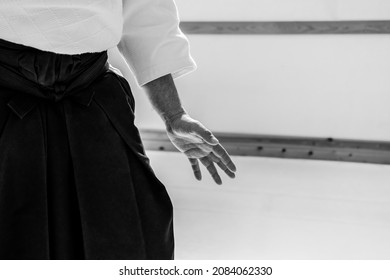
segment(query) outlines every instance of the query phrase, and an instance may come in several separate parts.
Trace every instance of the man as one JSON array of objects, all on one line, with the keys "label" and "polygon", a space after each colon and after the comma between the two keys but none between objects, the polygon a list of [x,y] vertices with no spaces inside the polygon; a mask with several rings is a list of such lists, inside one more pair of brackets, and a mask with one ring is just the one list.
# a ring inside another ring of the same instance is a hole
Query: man
[{"label": "man", "polygon": [[221,184],[214,162],[230,177],[234,178],[235,167],[229,156],[210,131],[186,113],[180,102],[173,79],[196,68],[189,52],[188,42],[178,27],[179,22],[174,0],[72,0],[68,1],[56,0],[8,0],[0,2],[0,241],[0,259],[172,259],[174,255],[172,205],[164,186],[154,175],[145,156],[138,131],[134,124],[134,101],[127,81],[108,68],[106,50],[117,45],[133,72],[139,84],[144,87],[153,105],[165,122],[168,134],[174,145],[188,157],[196,178],[202,179],[198,161],[205,165],[217,184]]}]

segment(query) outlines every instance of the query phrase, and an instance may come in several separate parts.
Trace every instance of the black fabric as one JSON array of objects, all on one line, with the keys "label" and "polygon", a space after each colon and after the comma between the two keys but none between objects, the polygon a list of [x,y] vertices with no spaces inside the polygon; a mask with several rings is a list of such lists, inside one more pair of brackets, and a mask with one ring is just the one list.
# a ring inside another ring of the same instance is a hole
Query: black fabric
[{"label": "black fabric", "polygon": [[155,176],[145,155],[138,131],[134,124],[134,100],[127,80],[108,69],[107,52],[76,55],[63,55],[46,52],[0,40],[0,259],[174,259],[173,216],[172,203],[164,186]]}]

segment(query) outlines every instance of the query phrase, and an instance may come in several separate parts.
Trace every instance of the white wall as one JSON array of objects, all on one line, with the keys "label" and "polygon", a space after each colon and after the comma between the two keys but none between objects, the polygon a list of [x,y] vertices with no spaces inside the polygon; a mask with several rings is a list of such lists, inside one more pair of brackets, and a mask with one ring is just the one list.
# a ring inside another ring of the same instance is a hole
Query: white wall
[{"label": "white wall", "polygon": [[[185,106],[192,115],[202,121],[214,131],[286,135],[330,137],[381,140],[390,140],[390,79],[390,35],[279,35],[275,36],[247,35],[218,35],[189,35],[192,53],[198,65],[198,71],[176,81]],[[233,0],[213,1],[187,0],[176,0],[182,20],[292,20],[375,19],[390,18],[390,2],[382,0],[370,1],[301,0],[297,1]],[[133,85],[137,101],[137,120],[141,128],[163,128],[161,121],[151,108],[143,93],[137,86]]]},{"label": "white wall", "polygon": [[390,2],[387,0],[175,0],[179,9],[181,19],[188,21],[264,21],[323,20],[378,20],[390,18]]},{"label": "white wall", "polygon": [[182,93],[185,104],[189,111],[207,123],[213,129],[219,131],[267,134],[333,137],[390,140],[390,84],[389,80],[390,70],[390,36],[325,36],[190,36],[194,56],[199,66],[199,70],[193,74],[177,81],[178,86]]}]

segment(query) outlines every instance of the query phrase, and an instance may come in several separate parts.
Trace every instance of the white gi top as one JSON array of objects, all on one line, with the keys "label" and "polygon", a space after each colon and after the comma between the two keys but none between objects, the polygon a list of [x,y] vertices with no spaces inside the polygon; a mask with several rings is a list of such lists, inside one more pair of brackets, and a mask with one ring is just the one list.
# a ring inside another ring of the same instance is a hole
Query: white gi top
[{"label": "white gi top", "polygon": [[195,69],[196,65],[190,54],[188,41],[179,28],[179,19],[174,0],[33,0],[0,0],[0,38],[9,41],[47,51],[64,54],[77,54],[91,52],[100,52],[108,49],[117,46],[125,58],[140,85],[144,84],[157,78],[170,73],[176,78]]}]

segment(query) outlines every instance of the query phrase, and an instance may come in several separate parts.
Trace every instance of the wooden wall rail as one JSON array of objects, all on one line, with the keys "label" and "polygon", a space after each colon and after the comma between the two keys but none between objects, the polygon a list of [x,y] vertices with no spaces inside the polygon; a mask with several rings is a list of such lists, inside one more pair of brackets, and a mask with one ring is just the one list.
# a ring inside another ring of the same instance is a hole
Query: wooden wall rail
[{"label": "wooden wall rail", "polygon": [[[368,163],[383,164],[390,164],[390,142],[346,140],[327,138],[286,137],[278,136],[250,135],[237,134],[216,133],[217,137],[224,146],[230,155],[245,156],[286,158],[324,160]],[[165,131],[151,130],[141,130],[140,132],[146,150],[163,151],[177,151],[168,138]]]},{"label": "wooden wall rail", "polygon": [[261,34],[265,35],[278,34],[390,34],[390,21],[384,21],[306,21],[298,22],[294,21],[288,22],[181,22],[181,28],[185,34],[190,34]]}]

